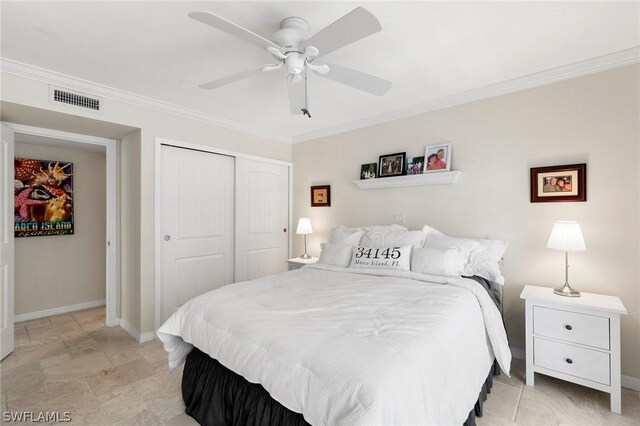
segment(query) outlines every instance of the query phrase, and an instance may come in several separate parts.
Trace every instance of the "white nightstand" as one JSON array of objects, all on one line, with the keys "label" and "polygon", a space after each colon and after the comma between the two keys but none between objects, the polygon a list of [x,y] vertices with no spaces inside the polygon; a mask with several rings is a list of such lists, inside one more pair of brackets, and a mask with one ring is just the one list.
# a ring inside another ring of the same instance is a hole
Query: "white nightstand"
[{"label": "white nightstand", "polygon": [[618,297],[586,293],[577,298],[555,295],[552,288],[526,285],[520,296],[526,301],[526,384],[534,387],[534,373],[540,373],[610,393],[611,412],[621,414],[620,329],[620,315],[628,313]]},{"label": "white nightstand", "polygon": [[293,270],[298,269],[305,265],[310,264],[316,263],[319,259],[315,257],[312,257],[309,259],[298,258],[300,257],[297,258],[287,259],[287,260],[289,267],[289,271]]}]

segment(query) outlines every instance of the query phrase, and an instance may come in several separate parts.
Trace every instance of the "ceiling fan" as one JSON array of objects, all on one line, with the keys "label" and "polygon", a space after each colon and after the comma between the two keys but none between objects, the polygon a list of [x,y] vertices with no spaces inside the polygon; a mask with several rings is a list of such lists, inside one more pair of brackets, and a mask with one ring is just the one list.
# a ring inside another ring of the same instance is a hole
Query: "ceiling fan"
[{"label": "ceiling fan", "polygon": [[387,80],[356,70],[325,62],[319,59],[336,50],[375,33],[381,30],[381,25],[375,16],[362,7],[358,7],[344,16],[313,35],[308,35],[309,25],[304,19],[297,17],[290,17],[283,20],[280,25],[280,30],[273,35],[271,41],[210,12],[191,12],[189,17],[234,36],[265,50],[275,58],[276,62],[214,80],[200,85],[201,89],[214,89],[261,73],[274,71],[284,68],[287,72],[287,84],[291,114],[303,114],[309,116],[307,90],[307,79],[309,72],[378,96],[384,95],[390,88],[392,83]]}]

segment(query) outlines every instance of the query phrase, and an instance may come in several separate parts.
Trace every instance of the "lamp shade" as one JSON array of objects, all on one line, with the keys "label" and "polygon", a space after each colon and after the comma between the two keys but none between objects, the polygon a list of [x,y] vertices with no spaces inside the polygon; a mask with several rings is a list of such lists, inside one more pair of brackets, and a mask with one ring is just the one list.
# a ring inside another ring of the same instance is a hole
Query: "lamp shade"
[{"label": "lamp shade", "polygon": [[553,249],[566,252],[573,251],[582,251],[586,250],[586,246],[579,223],[574,221],[557,221],[554,225],[546,247]]},{"label": "lamp shade", "polygon": [[297,227],[296,234],[310,234],[313,232],[310,220],[309,218],[300,218]]}]

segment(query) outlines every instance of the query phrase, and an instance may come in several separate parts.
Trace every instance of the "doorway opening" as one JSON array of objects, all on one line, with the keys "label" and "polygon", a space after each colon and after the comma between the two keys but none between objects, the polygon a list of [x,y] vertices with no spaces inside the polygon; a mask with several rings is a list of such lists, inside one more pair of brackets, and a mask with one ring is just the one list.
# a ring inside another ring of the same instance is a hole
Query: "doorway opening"
[{"label": "doorway opening", "polygon": [[[8,123],[3,123],[12,132],[15,172],[10,178],[14,185],[14,197],[25,202],[14,204],[14,232],[7,233],[13,240],[14,253],[12,265],[13,273],[13,309],[8,309],[10,323],[30,321],[32,325],[58,314],[60,320],[74,311],[73,321],[97,327],[118,325],[117,310],[117,200],[116,196],[117,174],[117,140]],[[16,330],[16,339],[23,337],[19,333],[23,327]]]}]

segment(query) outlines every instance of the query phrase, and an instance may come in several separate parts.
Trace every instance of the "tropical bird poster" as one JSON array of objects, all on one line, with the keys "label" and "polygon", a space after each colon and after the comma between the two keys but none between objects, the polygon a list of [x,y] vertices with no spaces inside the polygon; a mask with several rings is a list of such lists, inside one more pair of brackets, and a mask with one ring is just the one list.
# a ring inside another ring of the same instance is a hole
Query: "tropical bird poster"
[{"label": "tropical bird poster", "polygon": [[15,215],[14,229],[15,237],[23,237],[65,235],[74,233],[73,189],[73,163],[69,162],[40,160],[21,158],[15,158],[14,199],[14,209]]}]

